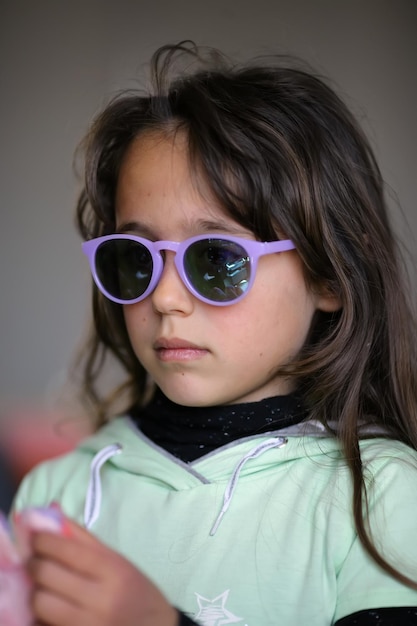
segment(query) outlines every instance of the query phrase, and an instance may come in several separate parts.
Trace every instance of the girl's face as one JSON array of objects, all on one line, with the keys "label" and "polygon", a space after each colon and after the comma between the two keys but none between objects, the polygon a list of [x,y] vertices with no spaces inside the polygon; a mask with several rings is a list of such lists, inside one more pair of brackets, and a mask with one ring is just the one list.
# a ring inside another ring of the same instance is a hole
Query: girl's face
[{"label": "girl's face", "polygon": [[[124,315],[130,339],[137,357],[154,381],[173,402],[189,406],[203,406],[254,401],[291,391],[293,383],[278,373],[279,367],[295,358],[305,341],[316,309],[333,310],[339,306],[333,297],[312,292],[306,284],[299,256],[295,250],[260,257],[254,285],[246,297],[236,304],[220,307],[201,302],[190,293],[180,279],[174,264],[174,252],[165,251],[165,266],[159,283],[153,293],[139,303],[124,306]],[[121,167],[116,196],[116,220],[118,232],[135,234],[153,240],[167,240],[180,241],[196,235],[211,233],[235,235],[254,240],[253,234],[226,215],[207,187],[198,191],[190,173],[186,143],[182,135],[170,138],[148,133],[136,139],[129,148]]]}]

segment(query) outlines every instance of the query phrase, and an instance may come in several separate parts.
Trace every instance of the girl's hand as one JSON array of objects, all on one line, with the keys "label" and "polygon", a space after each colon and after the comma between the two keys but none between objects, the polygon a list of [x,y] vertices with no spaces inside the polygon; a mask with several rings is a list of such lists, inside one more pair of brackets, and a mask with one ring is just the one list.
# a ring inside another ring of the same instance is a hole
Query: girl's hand
[{"label": "girl's hand", "polygon": [[28,570],[33,582],[32,605],[36,624],[55,626],[174,626],[178,623],[178,613],[167,601],[158,589],[138,570],[127,560],[103,544],[91,534],[72,521],[68,521],[66,536],[45,532],[34,532],[32,538],[33,555],[28,563]]}]

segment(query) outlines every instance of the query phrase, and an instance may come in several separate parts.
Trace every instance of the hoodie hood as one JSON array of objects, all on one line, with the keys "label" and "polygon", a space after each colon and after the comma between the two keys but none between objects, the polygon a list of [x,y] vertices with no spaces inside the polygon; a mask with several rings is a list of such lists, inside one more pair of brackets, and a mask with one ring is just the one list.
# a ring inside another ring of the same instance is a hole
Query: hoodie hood
[{"label": "hoodie hood", "polygon": [[[189,463],[183,462],[155,444],[140,432],[129,417],[121,417],[109,422],[98,432],[80,443],[78,449],[93,457],[102,451],[107,462],[124,471],[150,477],[167,488],[177,490],[191,488],[195,485],[214,481],[229,480],[232,468],[254,448],[271,438],[286,438],[285,451],[281,451],[279,458],[273,454],[258,458],[256,465],[248,465],[242,472],[243,476],[283,462],[292,461],[300,457],[321,455],[341,451],[338,439],[330,435],[323,425],[317,422],[306,422],[283,429],[236,440],[220,448]],[[103,452],[108,448],[108,456]]]},{"label": "hoodie hood", "polygon": [[99,517],[103,494],[102,490],[101,471],[105,464],[109,464],[123,471],[147,477],[165,489],[178,491],[190,489],[198,485],[211,482],[224,483],[223,505],[214,518],[210,534],[215,534],[231,503],[240,478],[262,471],[264,473],[274,469],[279,464],[291,462],[300,457],[335,454],[340,457],[340,445],[336,438],[329,436],[321,424],[311,422],[292,426],[286,429],[235,441],[190,463],[185,463],[154,444],[138,430],[130,418],[118,418],[104,427],[100,432],[84,441],[80,446],[81,450],[91,454],[90,475],[86,493],[84,519],[85,527],[90,528]]}]

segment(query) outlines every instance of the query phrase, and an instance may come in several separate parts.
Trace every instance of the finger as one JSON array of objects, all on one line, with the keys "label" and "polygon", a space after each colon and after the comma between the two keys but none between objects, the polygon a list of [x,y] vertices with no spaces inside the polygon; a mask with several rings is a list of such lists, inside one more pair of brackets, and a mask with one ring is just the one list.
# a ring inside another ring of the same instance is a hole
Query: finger
[{"label": "finger", "polygon": [[85,605],[84,598],[91,596],[91,582],[70,570],[65,568],[59,564],[49,560],[34,558],[28,562],[27,569],[34,585],[35,594],[37,589],[46,590],[71,602],[75,605],[80,607]]},{"label": "finger", "polygon": [[56,534],[67,537],[73,537],[81,541],[89,542],[94,539],[94,535],[85,528],[70,518],[69,518],[62,514],[62,532]]},{"label": "finger", "polygon": [[69,537],[73,537],[81,541],[90,542],[94,537],[91,533],[79,524],[62,514],[60,524],[61,528],[53,531],[48,529],[41,526],[33,526],[29,528],[33,534],[43,532],[51,532],[60,536]]},{"label": "finger", "polygon": [[98,541],[91,532],[84,527],[77,523],[73,520],[69,518],[65,517],[64,525],[67,532],[67,536],[73,537],[81,541],[89,542],[92,540]]},{"label": "finger", "polygon": [[80,574],[86,577],[96,578],[96,572],[99,572],[99,564],[103,557],[104,546],[93,537],[87,543],[84,538],[80,541],[74,536],[69,537],[64,537],[50,533],[39,532],[33,534],[32,541],[32,546],[34,557],[53,561],[62,566]]},{"label": "finger", "polygon": [[83,611],[78,607],[70,603],[66,600],[53,594],[46,590],[39,590],[34,593],[32,600],[32,608],[36,622],[42,625],[65,626],[82,626],[87,623],[83,617]]}]

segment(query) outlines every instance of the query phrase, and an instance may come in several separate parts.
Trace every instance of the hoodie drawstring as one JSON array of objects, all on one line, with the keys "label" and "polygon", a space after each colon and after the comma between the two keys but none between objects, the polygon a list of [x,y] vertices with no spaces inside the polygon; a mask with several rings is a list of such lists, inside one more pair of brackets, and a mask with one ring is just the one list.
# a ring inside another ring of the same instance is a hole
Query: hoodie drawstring
[{"label": "hoodie drawstring", "polygon": [[217,531],[223,517],[229,507],[235,490],[237,485],[241,470],[248,460],[254,459],[260,456],[265,452],[273,448],[279,448],[285,445],[288,440],[284,437],[278,437],[276,438],[268,439],[251,450],[238,462],[226,487],[224,494],[223,505],[210,531],[210,535],[213,536]]},{"label": "hoodie drawstring", "polygon": [[94,456],[90,466],[90,477],[86,497],[84,511],[84,524],[87,529],[91,528],[91,527],[97,519],[100,512],[102,492],[101,487],[100,471],[102,467],[108,460],[121,451],[122,447],[120,444],[116,443],[107,446],[101,450]]},{"label": "hoodie drawstring", "polygon": [[[99,516],[102,496],[101,478],[100,473],[101,469],[106,462],[122,450],[122,445],[115,443],[105,447],[94,456],[90,466],[90,476],[86,496],[84,512],[84,525],[88,530],[93,525]],[[223,503],[222,507],[210,531],[211,537],[215,534],[225,514],[229,507],[239,480],[240,474],[245,464],[250,460],[259,457],[270,449],[283,447],[288,441],[286,437],[277,437],[268,439],[259,444],[247,453],[236,465],[224,492]]]}]

